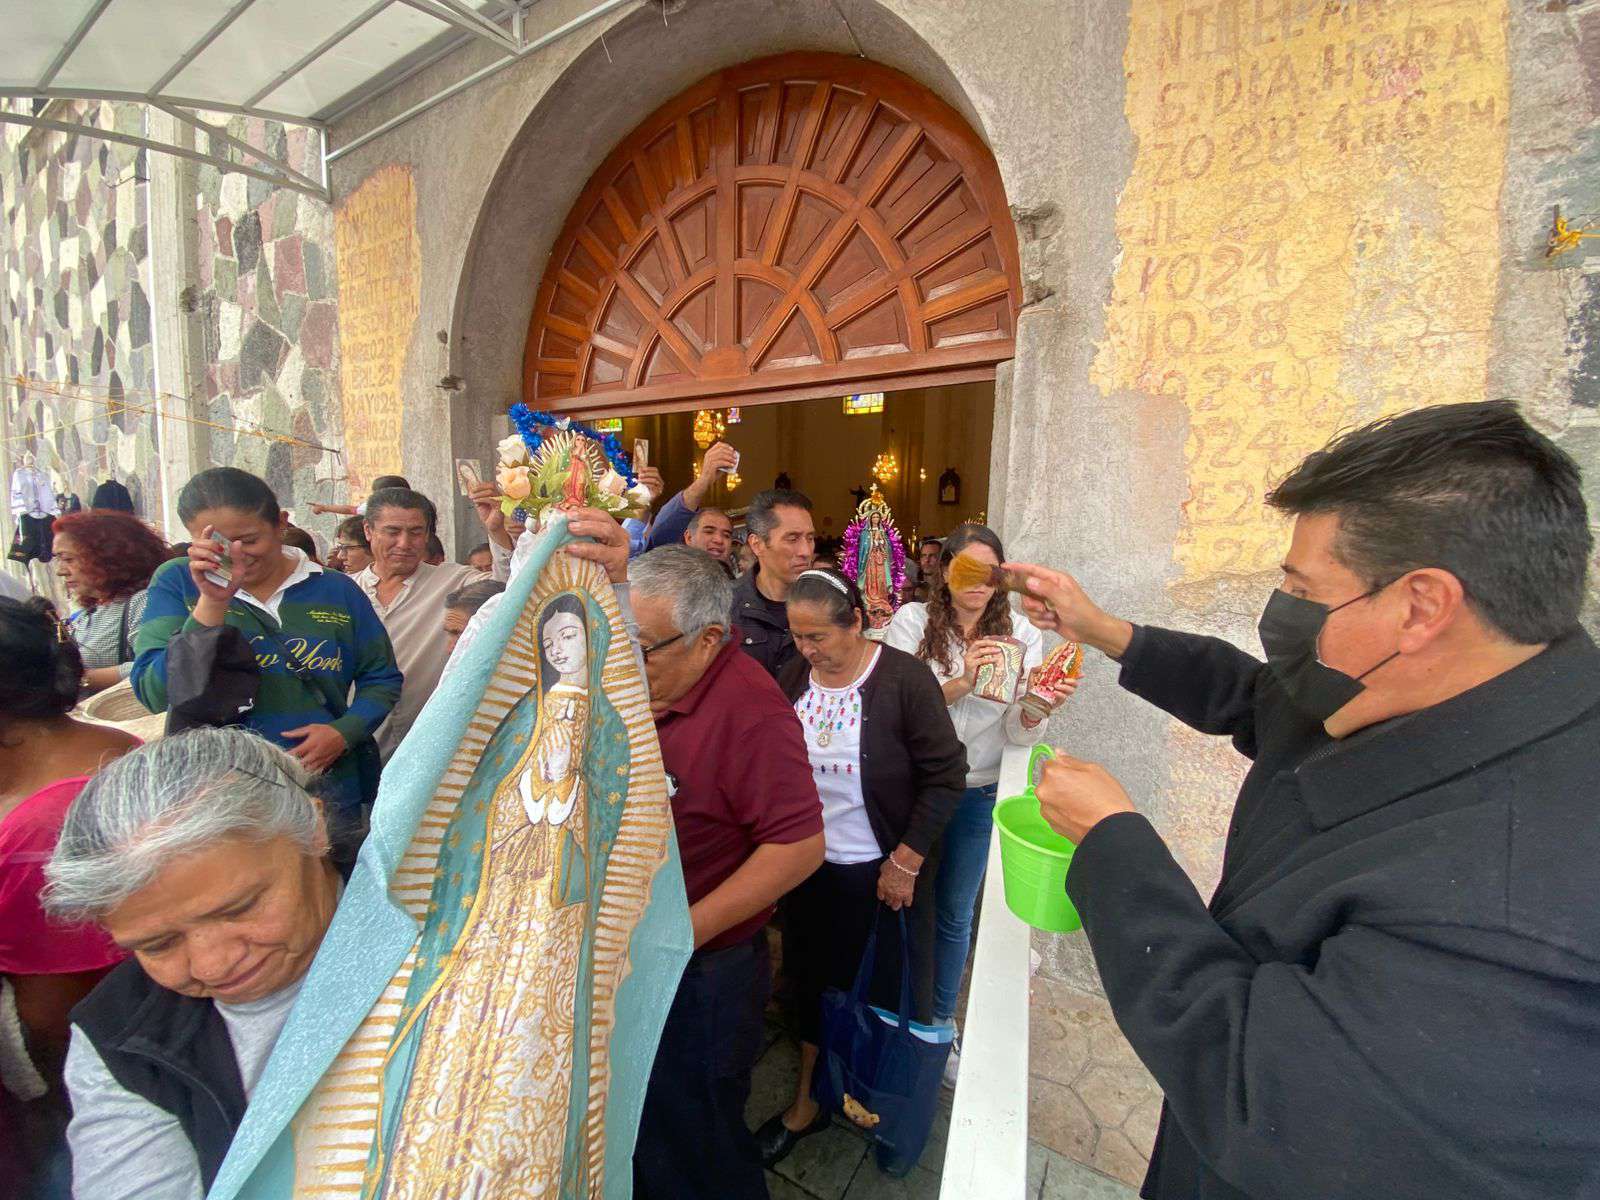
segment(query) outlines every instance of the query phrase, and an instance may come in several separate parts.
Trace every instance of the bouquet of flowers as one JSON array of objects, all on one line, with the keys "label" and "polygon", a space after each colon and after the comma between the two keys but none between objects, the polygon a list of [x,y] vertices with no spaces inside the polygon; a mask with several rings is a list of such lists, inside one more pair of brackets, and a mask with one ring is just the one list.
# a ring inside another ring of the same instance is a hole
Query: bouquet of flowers
[{"label": "bouquet of flowers", "polygon": [[509,516],[521,509],[524,519],[539,525],[547,508],[599,507],[618,519],[644,516],[653,500],[650,492],[634,476],[629,458],[614,435],[603,435],[578,422],[529,409],[522,403],[509,410],[516,433],[501,440],[497,449],[497,481],[503,494],[502,509]]}]

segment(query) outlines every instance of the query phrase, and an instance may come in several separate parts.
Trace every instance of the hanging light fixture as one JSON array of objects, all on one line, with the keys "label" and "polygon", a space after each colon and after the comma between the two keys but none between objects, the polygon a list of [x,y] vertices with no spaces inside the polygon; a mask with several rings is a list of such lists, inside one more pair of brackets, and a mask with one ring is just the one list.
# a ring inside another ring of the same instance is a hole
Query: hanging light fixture
[{"label": "hanging light fixture", "polygon": [[698,410],[695,415],[693,426],[693,437],[696,444],[701,450],[706,449],[723,437],[726,431],[726,423],[722,413],[718,410]]},{"label": "hanging light fixture", "polygon": [[878,454],[872,468],[872,476],[883,484],[887,484],[897,477],[899,472],[899,466],[893,451],[886,451]]}]

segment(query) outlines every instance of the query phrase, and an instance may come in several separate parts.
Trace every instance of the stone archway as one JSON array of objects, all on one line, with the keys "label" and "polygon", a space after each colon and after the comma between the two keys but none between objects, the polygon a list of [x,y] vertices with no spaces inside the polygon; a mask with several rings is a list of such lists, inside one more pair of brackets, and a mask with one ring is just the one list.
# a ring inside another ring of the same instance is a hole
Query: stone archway
[{"label": "stone archway", "polygon": [[1014,322],[1021,295],[1015,234],[994,159],[961,115],[906,75],[864,59],[800,52],[719,71],[666,103],[621,141],[593,176],[565,222],[540,284],[524,353],[523,396],[537,407],[574,412],[697,407],[709,402],[755,403],[862,390],[986,379],[1014,352]]}]

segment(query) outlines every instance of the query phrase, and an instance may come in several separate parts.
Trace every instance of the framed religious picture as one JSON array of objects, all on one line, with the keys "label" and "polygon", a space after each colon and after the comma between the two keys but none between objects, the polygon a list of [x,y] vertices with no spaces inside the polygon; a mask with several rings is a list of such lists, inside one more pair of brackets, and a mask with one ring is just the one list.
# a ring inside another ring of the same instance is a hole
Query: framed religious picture
[{"label": "framed religious picture", "polygon": [[942,505],[959,505],[961,492],[961,480],[959,474],[953,467],[949,467],[940,476],[938,482],[938,502]]},{"label": "framed religious picture", "polygon": [[1001,652],[1001,664],[986,663],[978,669],[972,694],[1007,706],[1015,700],[1022,680],[1024,649],[1021,641],[1010,637],[992,637],[984,639],[997,645]]}]

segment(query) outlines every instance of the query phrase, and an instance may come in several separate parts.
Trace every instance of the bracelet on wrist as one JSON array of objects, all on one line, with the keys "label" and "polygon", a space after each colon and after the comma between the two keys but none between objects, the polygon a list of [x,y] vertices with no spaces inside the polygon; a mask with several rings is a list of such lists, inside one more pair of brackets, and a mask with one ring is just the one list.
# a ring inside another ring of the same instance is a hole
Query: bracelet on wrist
[{"label": "bracelet on wrist", "polygon": [[918,876],[920,872],[920,868],[913,870],[904,866],[896,860],[890,855],[887,860],[890,864],[900,871],[914,878]]}]

